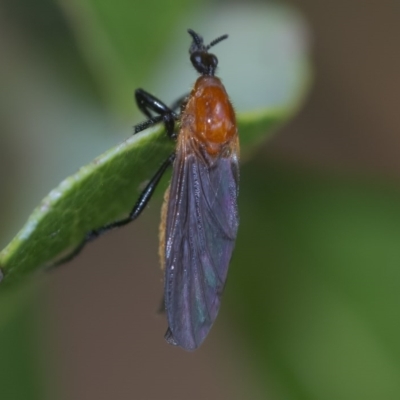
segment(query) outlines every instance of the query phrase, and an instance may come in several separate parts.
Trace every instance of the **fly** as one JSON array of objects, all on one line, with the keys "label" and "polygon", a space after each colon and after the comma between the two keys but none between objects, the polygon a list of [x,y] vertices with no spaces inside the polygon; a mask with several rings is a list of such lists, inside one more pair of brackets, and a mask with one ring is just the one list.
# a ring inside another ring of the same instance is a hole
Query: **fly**
[{"label": "fly", "polygon": [[165,267],[165,304],[169,326],[165,337],[168,342],[188,350],[194,350],[203,342],[217,316],[238,229],[238,213],[237,209],[239,145],[235,114],[224,87],[215,73],[218,61],[216,56],[207,52],[211,47],[228,36],[224,35],[205,46],[201,37],[193,31],[188,30],[193,39],[190,49],[190,59],[194,67],[201,75],[197,80],[180,115],[180,124],[170,186],[166,193],[162,214],[160,233],[160,248],[161,262]]},{"label": "fly", "polygon": [[169,107],[149,93],[140,88],[135,91],[135,97],[138,107],[149,119],[133,128],[135,134],[159,123],[163,123],[168,136],[177,143],[176,149],[165,161],[144,189],[129,216],[125,218],[88,233],[83,241],[73,253],[61,261],[57,265],[70,260],[79,253],[87,242],[91,241],[111,229],[125,225],[137,218],[146,206],[165,171],[171,166],[173,170],[170,185],[165,194],[161,215],[159,252],[162,266],[165,272],[165,305],[168,327],[165,337],[167,342],[191,351],[200,346],[208,334],[217,316],[238,229],[238,214],[237,205],[239,170],[239,140],[234,110],[224,87],[219,78],[215,76],[219,59],[208,50],[229,36],[223,34],[205,46],[201,36],[189,29],[192,41],[189,51],[191,63],[200,75],[189,95],[182,98]]}]

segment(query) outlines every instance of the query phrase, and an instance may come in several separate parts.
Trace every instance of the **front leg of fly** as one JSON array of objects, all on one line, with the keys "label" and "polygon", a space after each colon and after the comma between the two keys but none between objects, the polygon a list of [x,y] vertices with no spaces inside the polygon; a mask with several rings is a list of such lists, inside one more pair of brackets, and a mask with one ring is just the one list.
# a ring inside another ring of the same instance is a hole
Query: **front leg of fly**
[{"label": "front leg of fly", "polygon": [[[137,89],[135,92],[135,99],[139,109],[149,118],[149,122],[154,121],[154,124],[159,122],[163,122],[166,130],[167,135],[171,138],[175,139],[175,122],[178,118],[177,114],[160,100],[154,96],[142,89]],[[154,112],[158,116],[153,116],[151,112]]]}]

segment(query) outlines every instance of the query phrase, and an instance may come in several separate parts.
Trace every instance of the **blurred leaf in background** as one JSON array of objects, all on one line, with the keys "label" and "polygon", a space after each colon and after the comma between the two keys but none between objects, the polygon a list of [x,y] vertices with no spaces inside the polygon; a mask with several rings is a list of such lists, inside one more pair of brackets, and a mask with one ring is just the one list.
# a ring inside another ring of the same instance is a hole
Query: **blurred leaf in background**
[{"label": "blurred leaf in background", "polygon": [[46,393],[45,382],[43,378],[41,346],[38,346],[38,338],[36,334],[39,330],[39,326],[41,319],[37,306],[38,302],[35,294],[35,290],[29,290],[30,297],[28,303],[25,296],[18,293],[1,297],[1,306],[2,320],[6,319],[7,324],[1,324],[0,331],[1,346],[0,353],[0,380],[2,397],[8,399],[17,400],[21,399],[38,400],[43,399]]},{"label": "blurred leaf in background", "polygon": [[[186,29],[190,27],[202,33],[207,40],[224,33],[230,33],[230,45],[218,47],[219,72],[239,113],[248,111],[250,120],[267,107],[272,110],[282,105],[291,109],[308,82],[307,30],[296,12],[283,6],[248,3],[241,5],[224,2],[218,7],[210,3],[174,1],[163,2],[103,1],[38,1],[33,5],[26,0],[3,1],[0,28],[2,49],[0,106],[1,140],[1,241],[4,246],[24,222],[32,209],[48,191],[65,177],[126,137],[139,119],[132,101],[132,91],[141,86],[168,102],[187,92],[196,77],[188,59]],[[398,321],[400,196],[397,184],[316,173],[293,165],[261,161],[260,159],[242,168],[240,202],[241,226],[221,314],[230,316],[231,335],[249,355],[264,398],[289,399],[396,399],[400,398],[399,377],[400,351],[397,344],[400,327]],[[0,358],[1,377],[20,392],[13,398],[44,398],[35,337],[42,334],[25,310],[23,298],[16,305],[1,303],[0,338],[5,345]],[[241,136],[244,147],[249,146],[248,161],[252,152],[246,136]],[[172,380],[169,393],[174,399],[174,387],[180,384]],[[190,371],[186,358],[181,367]],[[243,354],[232,347],[231,353]]]},{"label": "blurred leaf in background", "polygon": [[[301,169],[272,163],[259,162],[244,168],[241,200],[242,222],[238,246],[247,250],[238,251],[232,264],[226,308],[236,323],[259,368],[260,380],[265,382],[267,391],[274,393],[272,398],[285,399],[321,398],[326,399],[397,399],[400,395],[400,348],[397,340],[400,330],[397,307],[400,302],[400,247],[400,189],[389,181],[383,182],[317,173],[305,168]],[[261,170],[263,179],[259,178]]]}]

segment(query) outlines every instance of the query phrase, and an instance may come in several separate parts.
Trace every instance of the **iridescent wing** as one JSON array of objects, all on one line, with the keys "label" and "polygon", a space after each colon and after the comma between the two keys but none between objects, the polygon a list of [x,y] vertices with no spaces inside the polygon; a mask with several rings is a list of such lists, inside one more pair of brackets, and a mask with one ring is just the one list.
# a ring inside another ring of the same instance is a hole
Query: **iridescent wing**
[{"label": "iridescent wing", "polygon": [[213,157],[201,153],[199,149],[195,149],[189,144],[185,150],[178,150],[174,164],[167,214],[165,254],[165,301],[169,327],[166,336],[168,342],[188,350],[194,350],[201,344],[207,335],[217,315],[230,261],[236,238],[238,225],[237,197],[238,193],[238,159],[236,151],[230,151],[230,155]]}]

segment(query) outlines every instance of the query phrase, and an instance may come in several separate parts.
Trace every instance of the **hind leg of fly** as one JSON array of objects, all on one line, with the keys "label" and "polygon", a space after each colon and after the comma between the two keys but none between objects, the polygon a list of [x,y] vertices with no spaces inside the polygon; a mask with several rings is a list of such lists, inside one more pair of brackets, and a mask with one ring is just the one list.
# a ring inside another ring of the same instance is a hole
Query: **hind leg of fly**
[{"label": "hind leg of fly", "polygon": [[88,232],[82,242],[68,255],[49,267],[52,268],[70,261],[78,255],[82,251],[86,244],[101,236],[112,229],[124,226],[138,218],[141,213],[145,208],[152,196],[156,188],[164,173],[173,162],[175,158],[175,153],[172,153],[168,158],[161,166],[142,192],[129,215],[125,218],[106,225],[97,229]]},{"label": "hind leg of fly", "polygon": [[[152,196],[161,178],[167,169],[173,162],[175,155],[173,152],[162,165],[150,181],[139,197],[128,217],[88,232],[82,242],[68,255],[49,267],[51,268],[63,264],[73,259],[82,251],[86,244],[99,237],[110,230],[123,226],[136,219],[145,208]],[[178,117],[174,110],[179,107],[186,96],[179,99],[173,105],[171,109],[154,96],[142,89],[135,90],[135,99],[139,109],[149,118],[134,127],[134,134],[138,133],[158,123],[164,123],[167,135],[172,139],[176,139],[175,128],[175,122]]]},{"label": "hind leg of fly", "polygon": [[[137,133],[145,129],[150,126],[154,125],[161,122],[164,123],[165,128],[166,132],[169,137],[174,139],[176,137],[175,130],[175,122],[178,118],[178,114],[175,113],[173,109],[170,108],[166,105],[160,100],[154,96],[142,89],[137,89],[135,92],[135,99],[139,109],[146,115],[149,119],[141,124],[138,124],[135,128],[134,133]],[[156,114],[155,116],[152,114]]]}]

